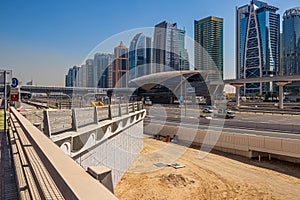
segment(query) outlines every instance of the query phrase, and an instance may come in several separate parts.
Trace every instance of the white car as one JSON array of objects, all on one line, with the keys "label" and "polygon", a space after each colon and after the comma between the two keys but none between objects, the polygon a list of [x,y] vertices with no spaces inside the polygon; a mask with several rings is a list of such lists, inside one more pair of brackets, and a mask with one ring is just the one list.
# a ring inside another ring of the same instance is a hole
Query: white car
[{"label": "white car", "polygon": [[213,113],[213,109],[208,107],[206,108],[204,108],[202,112],[205,113]]},{"label": "white car", "polygon": [[151,107],[152,103],[152,102],[149,97],[146,97],[146,99],[144,103],[146,104],[144,105],[150,105]]}]

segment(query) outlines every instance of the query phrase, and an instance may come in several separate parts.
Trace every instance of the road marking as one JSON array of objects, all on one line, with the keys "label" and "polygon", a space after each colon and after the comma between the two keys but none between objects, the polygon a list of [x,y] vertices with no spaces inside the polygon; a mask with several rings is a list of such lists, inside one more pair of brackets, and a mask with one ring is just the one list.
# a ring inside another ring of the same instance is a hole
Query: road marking
[{"label": "road marking", "polygon": [[[261,133],[273,135],[276,137],[276,135],[289,136],[293,136],[291,137],[278,137],[281,138],[300,139],[300,136],[296,134],[288,133],[282,133],[274,131],[267,131],[251,129],[242,128],[231,127],[233,128],[226,127],[222,127],[222,132],[223,130],[227,131],[226,130],[233,133],[242,134],[252,134],[250,133],[241,133],[241,131],[253,132],[254,134],[251,135],[259,135],[264,136],[266,135],[256,134],[254,133]],[[196,125],[189,123],[184,122],[180,122],[179,124],[188,125],[192,127],[193,129],[195,126],[199,128],[199,127],[208,128],[210,127],[210,125],[204,125],[202,124]],[[174,122],[167,121],[164,123],[174,124],[178,126],[178,123]],[[161,121],[151,118],[150,117],[151,121],[155,121],[158,122],[163,125]],[[212,129],[213,128],[220,128],[220,126],[211,126]],[[239,130],[239,132],[234,132],[234,130]]]}]

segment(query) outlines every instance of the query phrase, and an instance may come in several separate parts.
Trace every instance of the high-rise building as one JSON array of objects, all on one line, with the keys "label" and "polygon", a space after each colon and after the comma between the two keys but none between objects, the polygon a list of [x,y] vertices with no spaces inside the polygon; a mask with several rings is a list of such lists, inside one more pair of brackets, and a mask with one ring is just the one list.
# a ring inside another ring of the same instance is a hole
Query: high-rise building
[{"label": "high-rise building", "polygon": [[[277,75],[279,71],[279,62],[280,56],[279,51],[280,45],[280,16],[275,12],[279,9],[266,3],[256,0],[252,0],[249,5],[245,5],[236,9],[236,50],[237,64],[236,62],[237,69],[236,74],[238,79],[243,78],[258,78],[260,77]],[[266,93],[272,91],[272,87],[270,83],[249,83],[242,87],[241,90],[242,95],[251,95]]]},{"label": "high-rise building", "polygon": [[293,8],[285,11],[283,18],[282,29],[283,27],[282,40],[282,51],[283,57],[282,62],[283,60],[282,66],[283,74],[286,75],[299,75],[300,73],[300,7],[296,7],[298,8]]},{"label": "high-rise building", "polygon": [[87,79],[86,74],[86,64],[82,64],[81,67],[81,81],[82,79],[80,87],[81,86],[82,87],[86,87],[87,83],[87,81],[86,77]]},{"label": "high-rise building", "polygon": [[142,76],[150,74],[151,66],[151,50],[152,52],[151,45],[151,39],[150,37],[146,37],[143,33],[139,33],[134,36],[134,37],[131,42],[129,52],[129,79],[133,79]]},{"label": "high-rise building", "polygon": [[76,66],[73,66],[73,67],[69,69],[67,76],[66,74],[65,85],[67,87],[78,87],[79,85],[78,86],[79,70],[80,68]]},{"label": "high-rise building", "polygon": [[153,50],[153,64],[152,73],[156,73],[161,72],[175,70],[180,70],[181,64],[180,59],[184,60],[183,59],[184,51],[184,43],[185,31],[177,28],[177,24],[175,23],[172,24],[165,21],[155,25],[154,35]]},{"label": "high-rise building", "polygon": [[179,70],[183,70],[186,68],[184,67],[185,61],[185,49],[186,51],[185,46],[185,30],[178,29],[177,32],[178,30],[178,34],[179,50]]},{"label": "high-rise building", "polygon": [[103,88],[107,88],[108,86],[108,67],[112,62],[114,58],[114,55],[112,54],[96,53],[94,56],[94,86],[96,87]]},{"label": "high-rise building", "polygon": [[86,78],[86,86],[84,87],[95,87],[94,82],[94,60],[92,59],[87,59],[85,64],[85,68],[86,72],[85,70],[86,74],[85,72]]},{"label": "high-rise building", "polygon": [[[122,41],[121,41],[119,46],[115,47],[114,50],[115,58],[112,65],[109,66],[112,67],[110,74],[110,68],[108,72],[111,79],[109,87],[124,88],[128,87],[128,80],[129,74],[128,76],[129,70],[129,65],[128,52],[128,48],[124,45]],[[111,77],[110,75],[111,73]]]},{"label": "high-rise building", "polygon": [[183,70],[190,70],[190,65],[188,52],[186,48],[184,50],[184,64],[183,62],[184,66]]},{"label": "high-rise building", "polygon": [[210,16],[205,18],[194,22],[194,39],[195,69],[204,70],[220,70],[221,77],[217,77],[220,75],[216,74],[216,79],[223,79],[223,19],[214,16]]}]

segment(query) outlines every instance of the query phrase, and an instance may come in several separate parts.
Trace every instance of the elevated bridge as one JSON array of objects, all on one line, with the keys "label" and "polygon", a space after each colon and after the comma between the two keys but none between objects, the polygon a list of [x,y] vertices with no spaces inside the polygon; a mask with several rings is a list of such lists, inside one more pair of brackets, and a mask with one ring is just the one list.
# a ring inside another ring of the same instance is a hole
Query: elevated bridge
[{"label": "elevated bridge", "polygon": [[[108,106],[59,110],[46,110],[23,114],[12,107],[9,119],[9,128],[6,133],[2,132],[1,137],[6,138],[8,142],[6,148],[7,156],[7,161],[11,162],[11,171],[5,171],[5,173],[11,173],[16,177],[14,189],[4,189],[8,187],[8,178],[1,179],[1,197],[8,196],[14,194],[16,199],[117,199],[113,194],[114,188],[124,173],[141,150],[143,145],[143,120],[146,114],[141,102],[134,102]],[[1,153],[3,154],[3,147],[1,144]],[[9,180],[13,183],[13,178]],[[1,164],[3,160],[1,156]]]},{"label": "elevated bridge", "polygon": [[286,76],[277,76],[261,77],[257,78],[237,79],[232,79],[224,80],[225,85],[226,84],[230,84],[236,87],[236,94],[237,106],[240,106],[240,87],[241,87],[248,83],[270,82],[272,82],[279,86],[279,108],[282,109],[284,108],[283,101],[284,97],[283,92],[284,94],[283,87],[286,85],[291,83],[295,81],[300,81],[300,75],[288,75]]}]

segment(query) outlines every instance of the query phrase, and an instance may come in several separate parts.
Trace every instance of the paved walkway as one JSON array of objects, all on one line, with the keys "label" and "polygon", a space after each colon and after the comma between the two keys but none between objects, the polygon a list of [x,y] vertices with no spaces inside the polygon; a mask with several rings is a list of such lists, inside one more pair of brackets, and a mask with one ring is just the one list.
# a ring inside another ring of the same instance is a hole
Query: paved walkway
[{"label": "paved walkway", "polygon": [[14,164],[12,160],[11,147],[10,143],[9,143],[7,135],[5,134],[4,127],[4,113],[2,108],[0,111],[0,177],[1,175],[0,182],[0,199],[9,200],[14,200],[18,199],[18,195],[16,181],[15,175]]}]

